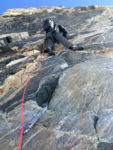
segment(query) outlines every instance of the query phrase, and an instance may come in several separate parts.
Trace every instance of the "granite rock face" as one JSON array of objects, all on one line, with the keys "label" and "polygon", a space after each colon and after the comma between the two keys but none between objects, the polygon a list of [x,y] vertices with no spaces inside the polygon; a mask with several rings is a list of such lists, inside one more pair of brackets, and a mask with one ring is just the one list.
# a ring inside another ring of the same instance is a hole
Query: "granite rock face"
[{"label": "granite rock face", "polygon": [[[18,147],[20,133],[21,119],[21,104],[23,92],[28,78],[35,65],[42,55],[42,58],[33,72],[27,87],[24,100],[24,124],[31,122],[38,114],[47,100],[50,106],[46,112],[29,132],[23,136],[22,149],[39,150],[113,150],[113,98],[112,100],[113,94],[113,44],[112,40],[113,32],[113,7],[95,6],[91,6],[89,7],[68,8],[62,7],[42,7],[38,9],[34,8],[24,9],[15,9],[7,10],[0,18],[0,150],[16,150]],[[70,51],[60,44],[56,45],[55,52],[56,56],[49,56],[45,53],[41,54],[44,50],[43,40],[44,42],[44,33],[39,32],[43,19],[47,18],[52,17],[56,22],[63,25],[68,30],[68,38],[73,44],[85,47],[84,51]]]},{"label": "granite rock face", "polygon": [[64,112],[75,112],[79,113],[82,112],[92,111],[97,114],[101,109],[112,109],[113,103],[113,98],[112,100],[113,94],[112,90],[113,88],[113,83],[112,85],[113,79],[113,60],[108,56],[107,58],[104,54],[103,56],[98,55],[94,55],[96,56],[91,56],[85,61],[75,65],[72,67],[63,72],[63,73],[60,77],[56,90],[51,100],[50,104],[50,108],[56,111]]}]

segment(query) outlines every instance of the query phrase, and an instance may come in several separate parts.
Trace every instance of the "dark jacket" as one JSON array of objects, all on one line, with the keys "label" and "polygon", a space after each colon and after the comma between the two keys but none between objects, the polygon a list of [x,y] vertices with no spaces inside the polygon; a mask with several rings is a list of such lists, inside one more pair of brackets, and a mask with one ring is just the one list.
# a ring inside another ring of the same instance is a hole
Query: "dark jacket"
[{"label": "dark jacket", "polygon": [[72,43],[71,43],[66,39],[67,33],[66,29],[61,25],[57,24],[55,24],[55,22],[50,18],[43,21],[43,27],[42,25],[43,31],[47,32],[46,33],[46,36],[44,42],[45,40],[46,49],[54,49],[54,44],[57,43],[57,44],[62,43],[65,47],[70,48],[72,45]]}]

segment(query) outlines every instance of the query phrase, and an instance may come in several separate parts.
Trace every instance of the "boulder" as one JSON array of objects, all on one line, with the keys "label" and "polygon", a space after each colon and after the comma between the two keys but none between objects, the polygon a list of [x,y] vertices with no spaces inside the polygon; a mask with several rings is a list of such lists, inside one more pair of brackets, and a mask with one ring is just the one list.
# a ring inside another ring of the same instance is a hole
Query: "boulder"
[{"label": "boulder", "polygon": [[113,64],[112,57],[111,59],[108,55],[108,58],[100,55],[95,54],[97,55],[89,56],[91,57],[87,60],[83,62],[77,64],[63,72],[64,73],[60,76],[58,84],[50,103],[50,109],[60,112],[76,112],[78,113],[83,112],[92,111],[96,114],[102,109],[108,109],[113,108],[113,98],[112,100],[113,94],[112,90],[113,88],[112,82],[113,78]]}]

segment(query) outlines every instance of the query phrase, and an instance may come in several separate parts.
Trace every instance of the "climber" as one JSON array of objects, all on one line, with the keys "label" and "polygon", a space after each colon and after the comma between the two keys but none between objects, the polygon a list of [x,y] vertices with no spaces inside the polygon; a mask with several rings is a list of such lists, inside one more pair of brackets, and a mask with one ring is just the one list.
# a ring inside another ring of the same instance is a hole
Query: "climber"
[{"label": "climber", "polygon": [[56,42],[57,44],[61,43],[67,48],[74,51],[78,50],[82,50],[85,48],[81,47],[78,47],[74,45],[70,42],[67,40],[66,35],[67,37],[67,32],[63,26],[58,24],[54,24],[56,23],[52,20],[54,19],[49,18],[47,20],[46,18],[43,22],[43,24],[41,30],[41,31],[45,31],[46,32],[46,36],[44,42],[46,48],[46,52],[50,55],[55,55],[55,53],[53,52],[55,45]]}]

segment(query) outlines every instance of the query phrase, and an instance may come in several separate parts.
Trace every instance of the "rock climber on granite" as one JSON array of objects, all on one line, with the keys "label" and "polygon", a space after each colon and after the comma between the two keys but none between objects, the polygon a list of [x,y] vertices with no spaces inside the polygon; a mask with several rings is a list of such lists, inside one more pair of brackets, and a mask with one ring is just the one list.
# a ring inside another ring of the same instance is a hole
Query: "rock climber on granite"
[{"label": "rock climber on granite", "polygon": [[52,20],[54,19],[49,18],[47,20],[46,18],[43,22],[43,24],[41,30],[41,31],[45,31],[46,33],[46,35],[44,41],[45,46],[46,50],[46,52],[50,55],[55,55],[55,53],[53,52],[56,42],[57,44],[61,43],[62,44],[67,48],[74,51],[78,50],[82,50],[84,49],[83,47],[79,47],[74,45],[70,42],[67,40],[66,35],[67,37],[67,32],[65,28],[61,25],[57,24]]}]

